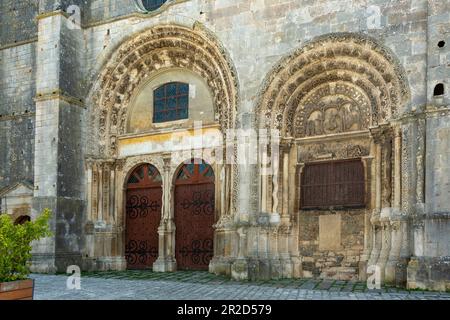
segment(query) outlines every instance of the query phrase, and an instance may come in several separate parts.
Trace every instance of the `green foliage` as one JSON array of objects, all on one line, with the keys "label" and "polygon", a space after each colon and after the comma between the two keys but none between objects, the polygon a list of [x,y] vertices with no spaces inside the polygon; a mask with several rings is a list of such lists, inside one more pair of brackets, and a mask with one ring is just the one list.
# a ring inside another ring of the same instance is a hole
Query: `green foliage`
[{"label": "green foliage", "polygon": [[0,214],[0,282],[6,282],[27,279],[30,272],[28,262],[31,257],[31,242],[38,239],[52,235],[49,228],[49,220],[51,216],[51,210],[45,209],[39,217],[34,221],[21,224],[15,225],[10,217],[6,214]]}]

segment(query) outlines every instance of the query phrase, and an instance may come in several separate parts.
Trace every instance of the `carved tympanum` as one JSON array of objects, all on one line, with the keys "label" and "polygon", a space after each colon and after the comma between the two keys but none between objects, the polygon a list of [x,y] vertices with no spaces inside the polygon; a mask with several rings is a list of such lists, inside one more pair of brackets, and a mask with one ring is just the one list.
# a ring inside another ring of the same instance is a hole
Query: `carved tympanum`
[{"label": "carved tympanum", "polygon": [[234,126],[237,101],[237,84],[236,73],[226,52],[215,38],[203,27],[199,24],[195,24],[193,28],[171,25],[157,26],[139,34],[129,41],[120,46],[116,53],[101,73],[91,91],[90,99],[91,111],[91,141],[98,141],[91,153],[114,157],[117,151],[117,136],[125,133],[130,102],[137,88],[145,81],[154,74],[165,69],[180,68],[189,70],[197,74],[204,79],[212,93],[214,104],[214,108],[217,119],[222,126],[223,131]]},{"label": "carved tympanum", "polygon": [[408,101],[409,93],[405,73],[390,51],[366,36],[346,33],[322,36],[307,44],[284,59],[275,67],[266,80],[259,99],[258,108],[260,127],[281,129],[283,136],[301,137],[330,134],[352,131],[363,130],[396,117],[399,108]]}]

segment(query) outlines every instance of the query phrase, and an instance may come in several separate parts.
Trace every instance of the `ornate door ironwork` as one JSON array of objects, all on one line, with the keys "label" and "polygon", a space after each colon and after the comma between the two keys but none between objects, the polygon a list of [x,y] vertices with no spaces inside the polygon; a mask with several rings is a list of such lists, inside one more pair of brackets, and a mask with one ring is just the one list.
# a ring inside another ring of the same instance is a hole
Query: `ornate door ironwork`
[{"label": "ornate door ironwork", "polygon": [[127,185],[126,210],[126,233],[125,254],[128,269],[150,269],[158,256],[158,229],[161,217],[162,197],[162,182],[161,175],[155,167],[149,164],[138,167],[130,176]]},{"label": "ornate door ironwork", "polygon": [[214,174],[211,166],[203,162],[199,164],[192,163],[184,165],[179,171],[177,175],[175,193],[175,213],[176,235],[176,257],[178,270],[207,270],[210,261],[214,255],[213,244],[214,232],[212,227],[215,222],[215,195]]}]

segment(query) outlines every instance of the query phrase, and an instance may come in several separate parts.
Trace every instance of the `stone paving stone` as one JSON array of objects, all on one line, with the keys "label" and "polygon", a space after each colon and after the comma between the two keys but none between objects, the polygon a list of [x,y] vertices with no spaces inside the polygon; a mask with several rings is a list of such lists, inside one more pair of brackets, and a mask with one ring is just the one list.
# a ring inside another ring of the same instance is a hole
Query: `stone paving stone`
[{"label": "stone paving stone", "polygon": [[299,288],[306,289],[310,290],[315,288],[318,283],[318,282],[313,280],[309,280],[303,284],[303,285]]},{"label": "stone paving stone", "polygon": [[319,284],[317,288],[321,290],[327,290],[332,286],[335,281],[333,280],[325,280],[323,281]]}]

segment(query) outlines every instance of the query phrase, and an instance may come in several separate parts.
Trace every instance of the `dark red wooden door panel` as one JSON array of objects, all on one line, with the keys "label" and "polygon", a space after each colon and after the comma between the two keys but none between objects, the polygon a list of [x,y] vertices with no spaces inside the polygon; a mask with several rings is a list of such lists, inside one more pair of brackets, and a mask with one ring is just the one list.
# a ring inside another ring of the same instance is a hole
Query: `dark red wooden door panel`
[{"label": "dark red wooden door panel", "polygon": [[126,206],[126,231],[125,254],[128,269],[151,269],[153,264],[158,256],[158,229],[161,217],[162,199],[162,189],[160,176],[155,167],[148,165],[137,168],[130,177],[128,183]]},{"label": "dark red wooden door panel", "polygon": [[214,177],[212,169],[208,164],[197,164],[187,165],[180,169],[176,183],[175,196],[175,213],[176,235],[176,257],[178,270],[207,270],[209,263],[213,256],[213,245],[214,231],[212,226],[215,222],[215,192]]}]

